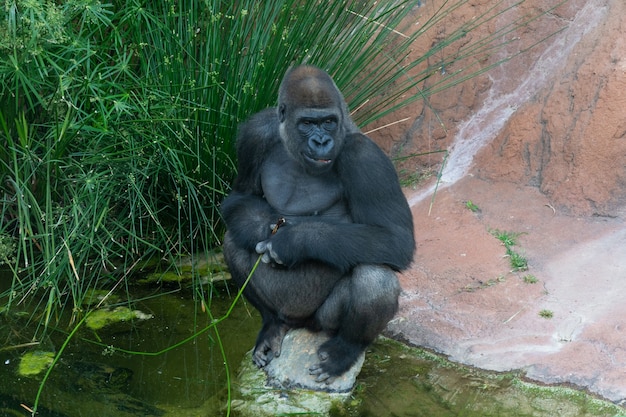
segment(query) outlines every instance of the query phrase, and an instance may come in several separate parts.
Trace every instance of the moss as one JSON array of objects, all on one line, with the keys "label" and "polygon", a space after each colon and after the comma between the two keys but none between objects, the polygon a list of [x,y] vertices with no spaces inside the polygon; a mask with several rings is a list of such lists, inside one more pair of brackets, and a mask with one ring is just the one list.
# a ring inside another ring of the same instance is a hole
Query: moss
[{"label": "moss", "polygon": [[137,282],[141,284],[164,283],[171,283],[192,282],[192,280],[197,279],[202,282],[210,282],[226,280],[230,280],[230,275],[222,253],[213,251],[205,255],[196,255],[189,257],[181,257],[177,263],[168,266],[165,271],[160,271],[149,273]]},{"label": "moss", "polygon": [[281,415],[324,416],[348,416],[347,412],[343,405],[350,397],[350,393],[330,393],[305,389],[283,390],[272,388],[267,385],[267,376],[264,370],[258,368],[251,359],[251,351],[249,351],[241,363],[237,379],[236,388],[231,405],[235,415],[244,417],[261,417]]},{"label": "moss", "polygon": [[526,382],[523,371],[495,373],[448,361],[445,357],[430,352],[423,349],[411,347],[380,336],[369,349],[363,370],[358,380],[363,388],[355,390],[349,402],[342,404],[348,412],[338,409],[337,416],[386,415],[461,415],[469,417],[476,416],[547,417],[558,416],[601,417],[626,417],[624,409],[607,401],[597,399],[584,392],[561,386],[544,386]]},{"label": "moss", "polygon": [[85,321],[87,327],[93,330],[98,330],[108,325],[115,323],[129,321],[136,319],[144,320],[153,317],[138,310],[132,310],[126,307],[118,307],[112,310],[101,309],[91,312]]},{"label": "moss", "polygon": [[626,416],[624,409],[617,405],[601,399],[595,398],[584,392],[569,387],[537,385],[527,381],[516,379],[512,384],[529,397],[544,400],[553,400],[561,404],[565,402],[569,402],[575,404],[581,409],[585,410],[589,415],[602,415],[619,417]]},{"label": "moss", "polygon": [[18,368],[18,374],[21,376],[34,376],[46,370],[52,363],[54,359],[54,352],[38,351],[32,351],[24,354],[21,358]]}]

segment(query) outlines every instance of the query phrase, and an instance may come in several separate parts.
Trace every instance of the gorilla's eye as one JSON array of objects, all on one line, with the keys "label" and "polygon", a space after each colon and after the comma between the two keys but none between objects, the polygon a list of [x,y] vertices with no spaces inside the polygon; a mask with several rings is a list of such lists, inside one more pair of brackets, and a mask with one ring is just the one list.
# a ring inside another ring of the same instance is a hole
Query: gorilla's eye
[{"label": "gorilla's eye", "polygon": [[337,125],[337,123],[335,119],[325,119],[323,123],[323,125],[324,129],[329,131],[335,129]]}]

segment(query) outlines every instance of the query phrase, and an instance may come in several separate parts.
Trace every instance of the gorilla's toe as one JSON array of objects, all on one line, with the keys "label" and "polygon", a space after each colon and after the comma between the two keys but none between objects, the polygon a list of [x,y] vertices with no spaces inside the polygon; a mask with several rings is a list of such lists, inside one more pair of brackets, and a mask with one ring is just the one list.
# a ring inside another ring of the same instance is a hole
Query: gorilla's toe
[{"label": "gorilla's toe", "polygon": [[309,368],[309,373],[315,377],[315,382],[319,383],[323,382],[327,384],[332,384],[337,377],[331,375],[324,371],[324,366],[320,363],[315,365],[314,365]]},{"label": "gorilla's toe", "polygon": [[269,364],[274,357],[274,354],[269,345],[265,343],[256,346],[253,353],[252,358],[253,362],[260,368],[262,368]]},{"label": "gorilla's toe", "polygon": [[339,337],[333,337],[321,345],[318,351],[318,357],[320,362],[310,367],[308,372],[312,375],[316,376],[316,382],[325,382],[329,384],[333,382],[336,378],[346,372],[357,360],[363,349],[360,345],[348,342]]},{"label": "gorilla's toe", "polygon": [[289,327],[284,324],[272,324],[264,326],[264,327],[259,334],[252,357],[253,361],[258,367],[263,368],[268,364],[276,357],[280,356],[283,339]]}]

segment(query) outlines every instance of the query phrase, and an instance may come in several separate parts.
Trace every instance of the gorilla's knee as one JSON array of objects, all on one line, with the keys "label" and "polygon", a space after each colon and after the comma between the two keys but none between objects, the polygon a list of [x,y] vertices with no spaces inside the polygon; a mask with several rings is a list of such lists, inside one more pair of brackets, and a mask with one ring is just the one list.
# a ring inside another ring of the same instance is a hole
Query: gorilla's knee
[{"label": "gorilla's knee", "polygon": [[347,315],[349,322],[358,323],[350,333],[350,338],[356,338],[370,343],[385,328],[387,324],[395,315],[398,309],[398,300],[401,289],[396,273],[388,267],[379,265],[362,265],[355,269],[352,279],[353,283],[353,294],[359,294],[352,298]]},{"label": "gorilla's knee", "polygon": [[371,265],[367,264],[357,266],[352,273],[352,294],[359,294],[358,299],[354,300],[357,304],[364,304],[369,305],[381,303],[396,303],[401,291],[401,288],[395,272],[390,268],[383,265]]},{"label": "gorilla's knee", "polygon": [[323,329],[330,330],[335,330],[341,327],[343,322],[348,321],[348,326],[365,327],[380,329],[395,315],[398,305],[398,299],[401,289],[396,273],[388,267],[379,265],[358,265],[351,274],[342,278],[335,286],[332,292],[316,313],[316,320]]},{"label": "gorilla's knee", "polygon": [[345,308],[350,302],[351,291],[350,278],[351,277],[347,276],[338,281],[331,293],[315,313],[315,320],[319,327],[323,329],[332,331],[337,330],[340,326],[344,317]]}]

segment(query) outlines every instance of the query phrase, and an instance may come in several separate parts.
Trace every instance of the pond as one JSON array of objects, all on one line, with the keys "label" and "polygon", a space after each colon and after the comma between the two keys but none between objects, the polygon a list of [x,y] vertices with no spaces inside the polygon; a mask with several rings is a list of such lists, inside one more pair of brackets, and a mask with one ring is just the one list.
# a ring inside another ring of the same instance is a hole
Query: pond
[{"label": "pond", "polygon": [[[241,360],[253,345],[260,323],[258,313],[240,298],[226,319],[210,327],[213,320],[223,317],[231,307],[235,293],[224,282],[214,285],[210,306],[196,301],[192,290],[138,287],[133,289],[134,303],[113,305],[107,308],[142,312],[134,319],[110,324],[100,329],[92,329],[85,322],[68,342],[42,388],[37,411],[37,416],[100,416],[104,417],[157,416],[212,416],[237,415],[235,410],[228,410],[228,380],[233,387]],[[517,374],[495,374],[449,363],[442,357],[386,339],[381,337],[369,350],[354,393],[335,414],[349,416],[482,416],[626,416],[626,410],[571,389],[542,387],[527,383]],[[25,377],[19,373],[25,353],[32,352],[36,357],[51,358],[64,347],[72,328],[53,329],[39,344],[31,341],[40,318],[27,311],[13,310],[0,316],[0,416],[28,416],[34,404],[44,373]],[[67,323],[68,319],[61,317],[60,323]]]}]

